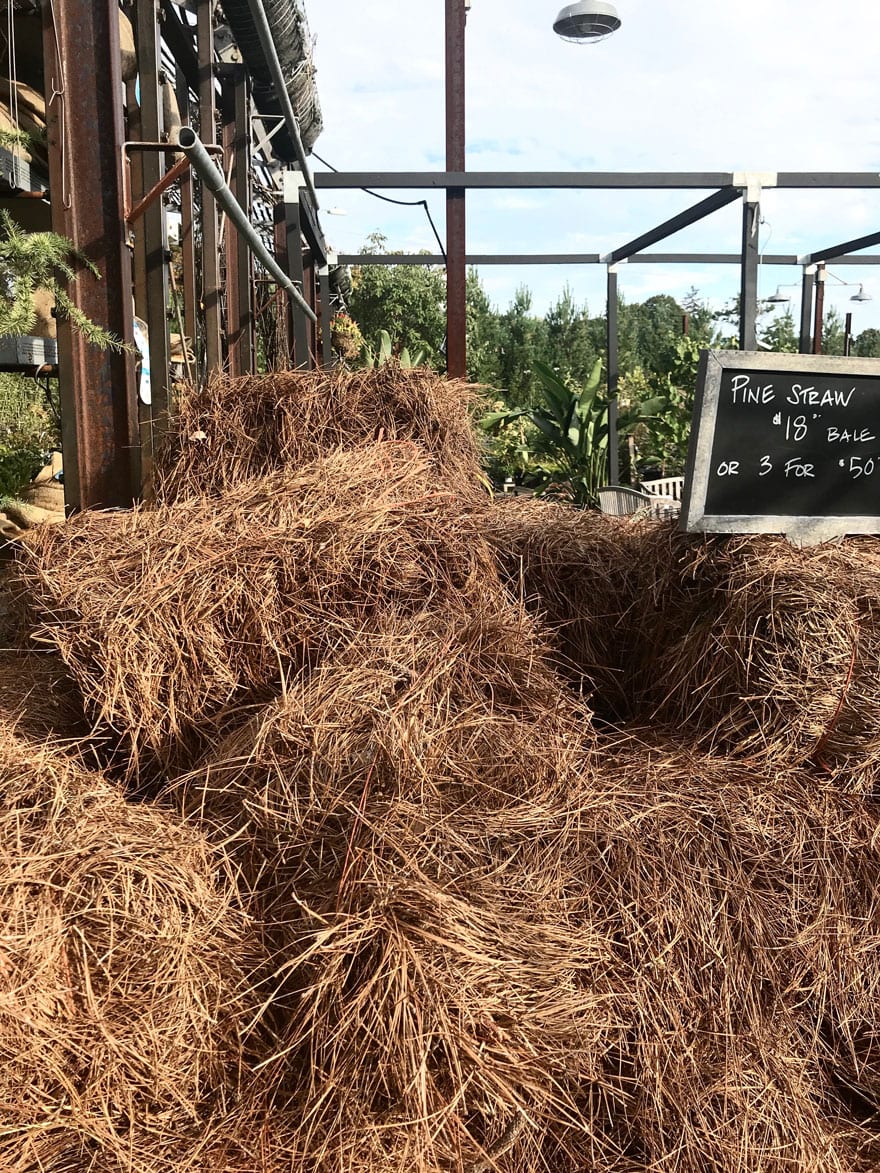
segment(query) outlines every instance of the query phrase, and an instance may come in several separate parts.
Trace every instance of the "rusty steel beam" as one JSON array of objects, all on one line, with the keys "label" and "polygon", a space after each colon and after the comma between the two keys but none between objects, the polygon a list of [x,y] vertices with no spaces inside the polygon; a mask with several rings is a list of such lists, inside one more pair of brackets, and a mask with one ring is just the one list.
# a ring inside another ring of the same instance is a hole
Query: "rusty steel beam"
[{"label": "rusty steel beam", "polygon": [[[206,375],[220,369],[222,363],[221,284],[220,280],[219,231],[216,202],[206,184],[201,183],[202,211],[202,303],[204,314]],[[214,27],[214,0],[199,0],[197,15],[197,43],[199,70],[199,135],[206,147],[216,144],[216,108],[213,35]]]},{"label": "rusty steel beam", "polygon": [[[230,374],[234,376],[251,373],[254,367],[255,348],[254,343],[253,266],[251,252],[242,236],[236,232],[226,243],[226,259],[227,366]],[[251,214],[250,151],[251,134],[250,117],[250,97],[247,71],[243,65],[235,64],[219,66],[222,91],[223,146],[233,164],[229,188],[247,215]]]},{"label": "rusty steel beam", "polygon": [[[466,220],[465,187],[454,187],[446,191],[447,311],[447,371],[450,377],[466,378]],[[449,172],[463,172],[465,168],[465,0],[445,0],[445,29],[446,167]]]},{"label": "rusty steel beam", "polygon": [[[97,268],[99,278],[83,271],[67,290],[74,304],[93,321],[129,342],[132,338],[131,261],[125,238],[122,173],[123,109],[117,0],[65,0],[64,5],[43,5],[47,125],[53,231],[69,237]],[[133,356],[90,346],[67,322],[58,321],[59,370],[66,508],[130,506],[139,489],[137,411]]]}]

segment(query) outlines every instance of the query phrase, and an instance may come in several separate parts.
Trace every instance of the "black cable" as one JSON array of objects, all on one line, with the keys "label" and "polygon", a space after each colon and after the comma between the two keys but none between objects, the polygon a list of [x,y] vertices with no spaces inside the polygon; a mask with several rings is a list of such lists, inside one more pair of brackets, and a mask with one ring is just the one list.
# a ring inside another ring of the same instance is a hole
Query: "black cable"
[{"label": "black cable", "polygon": [[[445,248],[432,217],[426,200],[407,201],[391,198],[364,187],[358,189],[380,200],[400,206],[413,207],[421,206],[424,210],[439,247],[442,256],[445,263],[447,259]],[[327,167],[334,173],[339,173],[339,170],[312,150],[312,155],[323,165]]]}]

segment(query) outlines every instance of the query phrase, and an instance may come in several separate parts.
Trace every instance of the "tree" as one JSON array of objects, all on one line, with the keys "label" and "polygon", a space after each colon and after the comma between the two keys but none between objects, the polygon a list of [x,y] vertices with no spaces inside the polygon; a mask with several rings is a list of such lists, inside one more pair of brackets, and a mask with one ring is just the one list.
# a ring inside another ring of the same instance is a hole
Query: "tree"
[{"label": "tree", "polygon": [[546,325],[544,320],[531,314],[532,297],[528,287],[519,286],[510,307],[499,319],[501,384],[510,405],[523,406],[531,402],[533,364],[539,360],[546,347]]},{"label": "tree", "polygon": [[822,353],[829,355],[843,355],[844,347],[844,321],[836,307],[832,306],[825,314],[822,329]]},{"label": "tree", "polygon": [[566,285],[562,294],[546,314],[546,349],[544,357],[546,364],[565,378],[570,378],[578,382],[584,382],[589,376],[599,355],[593,343],[587,306],[577,308],[570,287]]},{"label": "tree", "polygon": [[786,309],[784,313],[776,315],[769,324],[763,327],[760,332],[760,340],[762,345],[775,352],[797,353],[799,346],[799,339],[791,309]]},{"label": "tree", "polygon": [[[353,286],[348,305],[350,316],[358,324],[366,343],[378,352],[381,346],[381,330],[388,331],[396,350],[407,348],[411,353],[423,352],[425,364],[439,368],[445,364],[442,358],[446,328],[445,304],[446,294],[445,278],[442,268],[425,265],[363,265],[352,268]],[[361,252],[385,252],[386,238],[379,234],[372,234]]]},{"label": "tree", "polygon": [[495,387],[502,386],[501,363],[501,333],[499,316],[492,306],[475,269],[469,269],[466,282],[467,344],[467,361],[468,377],[473,381]]},{"label": "tree", "polygon": [[853,340],[852,354],[859,357],[880,358],[880,329],[871,327],[866,329]]}]

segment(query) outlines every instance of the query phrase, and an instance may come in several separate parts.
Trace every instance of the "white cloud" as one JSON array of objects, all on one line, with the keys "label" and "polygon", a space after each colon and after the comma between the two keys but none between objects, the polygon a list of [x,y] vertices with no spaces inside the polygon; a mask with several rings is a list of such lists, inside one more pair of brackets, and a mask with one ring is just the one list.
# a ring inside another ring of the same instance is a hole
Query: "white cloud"
[{"label": "white cloud", "polygon": [[[812,0],[743,0],[695,4],[690,0],[616,0],[624,25],[600,46],[573,46],[556,39],[550,27],[561,0],[473,0],[467,31],[468,166],[482,170],[683,170],[880,171],[879,82],[875,59],[880,36],[880,5],[874,0],[851,0],[844,12]],[[332,5],[310,0],[325,131],[316,148],[338,168],[350,170],[442,169],[444,159],[443,4],[404,0],[335,0]],[[530,192],[473,192],[467,201],[470,251],[545,252],[606,252],[696,202],[704,192]],[[763,204],[762,244],[768,252],[798,254],[880,230],[880,191],[767,191]],[[390,207],[357,193],[333,192],[333,202],[350,208],[343,232],[353,247],[379,227],[394,247],[436,247],[422,210]],[[655,266],[633,266],[626,273],[627,297],[642,296],[645,290],[683,293],[692,283],[723,298],[737,292],[737,268],[656,271]],[[735,204],[657,247],[665,251],[738,251],[740,207]],[[482,273],[492,297],[503,304],[523,280],[534,290],[536,307],[555,299],[569,273],[556,268],[504,269]],[[604,272],[571,272],[594,306],[604,298]],[[797,271],[768,268],[766,284],[797,279]],[[428,196],[439,230],[443,233],[443,195]],[[880,302],[854,308],[880,323]],[[415,200],[426,192],[388,192]]]}]

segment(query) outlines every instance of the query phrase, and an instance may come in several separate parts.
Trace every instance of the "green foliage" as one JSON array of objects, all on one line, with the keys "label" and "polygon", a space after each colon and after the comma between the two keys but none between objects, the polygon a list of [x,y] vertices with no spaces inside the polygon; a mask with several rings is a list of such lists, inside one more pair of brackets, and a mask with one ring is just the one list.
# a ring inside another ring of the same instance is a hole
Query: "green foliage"
[{"label": "green foliage", "polygon": [[[609,437],[609,399],[602,389],[602,362],[597,359],[587,380],[581,385],[572,385],[544,363],[536,361],[534,369],[543,399],[532,407],[491,413],[481,421],[483,428],[491,433],[524,418],[535,430],[534,453],[538,461],[535,467],[535,482],[539,492],[564,496],[575,504],[595,505],[598,499],[598,490],[607,480]],[[654,401],[637,405],[621,413],[618,420],[618,434],[625,435],[660,403]]]},{"label": "green foliage", "polygon": [[[443,270],[437,267],[417,265],[363,265],[352,268],[353,289],[348,299],[349,314],[359,327],[368,347],[377,355],[382,347],[382,330],[386,331],[401,349],[422,352],[424,364],[439,370],[444,364],[442,354],[446,328],[445,309],[446,290]],[[362,251],[385,252],[386,239],[379,234],[373,234]]]},{"label": "green foliage", "polygon": [[95,266],[64,237],[51,232],[27,233],[20,228],[6,211],[0,210],[0,334],[17,335],[29,333],[35,318],[32,299],[36,289],[45,288],[53,293],[58,311],[91,343],[102,348],[120,350],[125,348],[125,344],[89,319],[71,300],[64,286],[76,279],[79,265],[96,277],[101,277]]},{"label": "green foliage", "polygon": [[17,497],[45,462],[46,456],[58,443],[59,437],[53,422],[42,401],[42,389],[34,382],[20,375],[0,375],[0,497]]},{"label": "green foliage", "polygon": [[783,313],[776,315],[771,322],[760,330],[760,340],[762,345],[775,352],[788,353],[797,353],[799,346],[799,339],[791,309],[787,309]]},{"label": "green foliage", "polygon": [[418,351],[412,356],[406,347],[401,348],[396,355],[394,345],[388,331],[383,329],[380,332],[378,349],[374,351],[369,343],[364,343],[361,364],[365,369],[374,369],[383,366],[387,363],[396,360],[403,369],[410,369],[423,365],[423,351]]},{"label": "green foliage", "polygon": [[852,349],[853,356],[880,358],[880,329],[871,327],[866,329],[855,338]]}]

